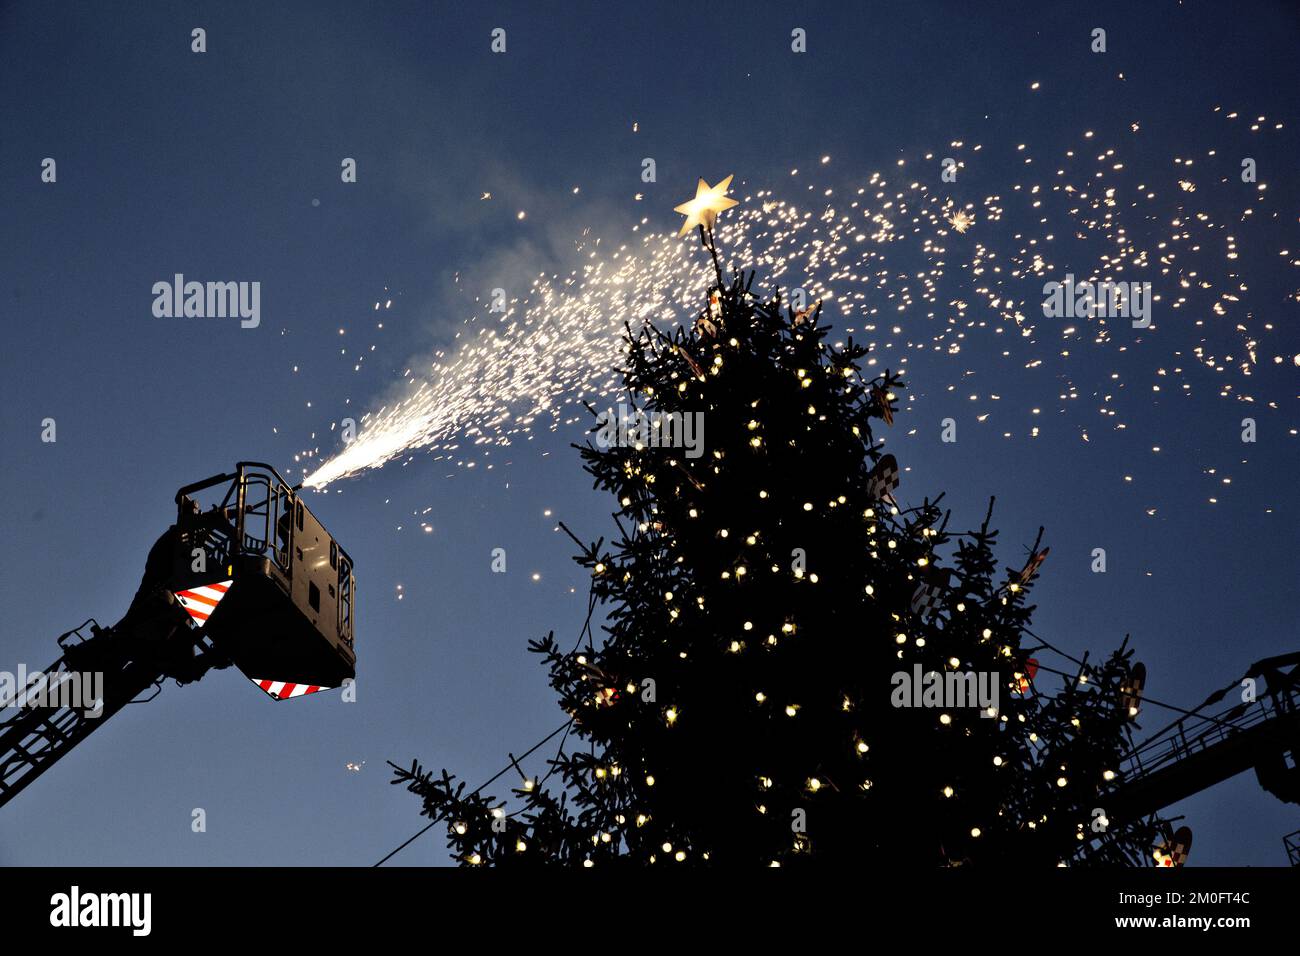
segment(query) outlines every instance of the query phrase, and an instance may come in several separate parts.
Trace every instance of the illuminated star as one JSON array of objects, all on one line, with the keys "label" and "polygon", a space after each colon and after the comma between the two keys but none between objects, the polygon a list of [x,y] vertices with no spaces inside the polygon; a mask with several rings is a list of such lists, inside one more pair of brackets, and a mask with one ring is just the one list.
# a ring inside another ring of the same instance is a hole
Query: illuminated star
[{"label": "illuminated star", "polygon": [[965,233],[974,221],[974,217],[964,211],[959,210],[950,217],[948,221],[954,230],[959,233]]},{"label": "illuminated star", "polygon": [[679,237],[686,235],[698,224],[711,231],[718,213],[738,204],[736,200],[731,199],[725,196],[734,175],[729,175],[716,186],[710,187],[703,178],[698,181],[696,194],[693,199],[676,207],[674,211],[687,217],[678,234]]}]

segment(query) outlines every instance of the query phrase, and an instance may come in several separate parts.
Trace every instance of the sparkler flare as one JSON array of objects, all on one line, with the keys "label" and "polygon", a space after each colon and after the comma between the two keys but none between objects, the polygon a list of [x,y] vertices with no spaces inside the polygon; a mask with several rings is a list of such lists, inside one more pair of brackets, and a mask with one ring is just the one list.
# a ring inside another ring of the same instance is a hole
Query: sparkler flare
[{"label": "sparkler flare", "polygon": [[[1124,124],[1114,145],[1100,145],[1096,130],[1080,135],[1086,146],[1037,157],[1025,143],[1005,148],[1013,177],[1001,189],[959,209],[924,183],[874,173],[849,188],[803,184],[793,169],[791,188],[755,190],[715,231],[723,263],[753,269],[768,289],[799,287],[806,302],[821,301],[827,322],[873,348],[866,364],[904,369],[927,362],[917,381],[955,393],[988,362],[992,375],[1027,380],[1042,397],[1021,411],[999,408],[1000,392],[969,391],[976,423],[1001,420],[1001,438],[1037,438],[1046,424],[1043,405],[1055,398],[1059,415],[1083,415],[1081,397],[1095,397],[1094,411],[1106,428],[1122,432],[1119,398],[1209,387],[1224,399],[1279,410],[1278,401],[1255,398],[1251,381],[1259,372],[1293,365],[1294,344],[1281,339],[1286,323],[1262,319],[1250,302],[1247,268],[1300,268],[1296,249],[1275,250],[1248,265],[1237,258],[1254,223],[1279,217],[1263,188],[1242,196],[1227,180],[1207,179],[1194,194],[1181,186],[1193,159],[1180,156],[1161,174],[1129,172],[1122,151],[1141,124]],[[534,430],[587,420],[582,404],[618,401],[620,341],[624,323],[691,327],[713,277],[697,245],[644,229],[644,219],[613,253],[587,248],[583,264],[566,275],[538,275],[526,297],[509,302],[506,311],[467,318],[457,334],[458,345],[406,374],[405,394],[362,418],[356,438],[322,463],[319,449],[302,452],[298,461],[318,463],[303,482],[317,489],[421,450],[471,469],[495,448],[534,438]],[[1044,318],[1043,285],[1068,273],[1092,282],[1151,281],[1155,320],[1147,330],[1129,329],[1129,320],[1096,315]],[[975,222],[975,209],[982,210],[984,240],[950,251],[945,239]],[[992,149],[957,140],[943,150],[988,164]],[[698,194],[676,210],[701,221],[707,211]],[[731,176],[706,193],[726,204]],[[1097,422],[1076,425],[1084,443]]]},{"label": "sparkler flare", "polygon": [[964,234],[974,222],[974,218],[963,210],[959,210],[950,217],[948,221],[956,232]]}]

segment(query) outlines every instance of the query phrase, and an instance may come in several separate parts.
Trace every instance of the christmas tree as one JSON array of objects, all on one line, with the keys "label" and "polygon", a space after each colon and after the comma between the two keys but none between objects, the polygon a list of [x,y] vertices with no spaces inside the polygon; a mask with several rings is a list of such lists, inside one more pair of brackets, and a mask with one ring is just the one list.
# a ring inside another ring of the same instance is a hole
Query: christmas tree
[{"label": "christmas tree", "polygon": [[1117,788],[1138,702],[1130,651],[1122,647],[1097,668],[1082,660],[1053,695],[1037,688],[1028,596],[1046,552],[1036,541],[1023,567],[999,571],[990,511],[976,532],[953,533],[939,498],[905,506],[895,499],[900,465],[880,448],[904,384],[895,372],[864,378],[862,344],[830,345],[819,303],[797,308],[777,291],[765,298],[754,292],[754,272],[724,274],[711,229],[728,182],[710,190],[702,180],[698,199],[679,208],[698,229],[716,278],[704,309],[689,328],[627,327],[624,385],[631,408],[598,420],[580,454],[596,485],[617,499],[615,539],[580,545],[577,561],[591,573],[591,610],[604,609],[604,638],[595,640],[589,620],[577,647],[563,649],[552,634],[530,645],[543,659],[569,724],[543,781],[524,774],[509,799],[472,791],[450,774],[395,766],[395,781],[422,798],[424,815],[445,823],[455,858],[471,865],[680,865],[759,866],[864,862],[897,866],[1138,864],[1148,860],[1164,820],[1107,820],[1107,794]]}]

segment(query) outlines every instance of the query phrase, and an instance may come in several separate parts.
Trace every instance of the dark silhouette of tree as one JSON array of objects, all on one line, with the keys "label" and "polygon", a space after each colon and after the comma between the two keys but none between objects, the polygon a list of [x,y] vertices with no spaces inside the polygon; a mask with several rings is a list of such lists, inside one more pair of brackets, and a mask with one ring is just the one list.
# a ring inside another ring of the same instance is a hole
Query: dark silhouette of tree
[{"label": "dark silhouette of tree", "polygon": [[1137,864],[1148,860],[1162,820],[1117,824],[1104,819],[1107,792],[1117,785],[1120,757],[1129,749],[1132,717],[1121,690],[1130,678],[1130,652],[1121,647],[1100,668],[1081,667],[1051,696],[1033,686],[1027,598],[1045,551],[1036,542],[1024,567],[999,572],[990,512],[976,532],[953,534],[939,498],[904,507],[893,500],[899,469],[875,436],[892,422],[902,378],[890,371],[864,379],[862,344],[829,345],[819,303],[802,309],[752,293],[753,272],[724,280],[710,233],[701,232],[718,280],[691,329],[628,328],[624,381],[629,401],[652,422],[702,415],[702,454],[656,442],[653,429],[610,443],[608,422],[598,422],[580,454],[596,485],[617,499],[615,540],[583,545],[576,560],[592,574],[592,606],[605,609],[604,638],[564,650],[551,634],[529,646],[543,658],[570,727],[544,781],[522,780],[509,799],[471,792],[451,775],[395,766],[395,780],[423,799],[423,815],[446,822],[453,855],[470,865],[772,865],[877,863],[895,866]]}]

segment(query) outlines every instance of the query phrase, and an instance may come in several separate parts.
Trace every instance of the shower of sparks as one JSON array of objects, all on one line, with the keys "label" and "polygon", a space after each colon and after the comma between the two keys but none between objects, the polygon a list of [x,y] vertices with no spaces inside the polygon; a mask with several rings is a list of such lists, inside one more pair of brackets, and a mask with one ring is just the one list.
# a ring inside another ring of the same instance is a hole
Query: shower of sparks
[{"label": "shower of sparks", "polygon": [[[1099,144],[1096,131],[1083,132],[1074,146],[1037,157],[1024,143],[1002,150],[1011,173],[1004,187],[976,202],[958,202],[941,186],[894,174],[874,173],[846,188],[808,185],[792,169],[791,186],[750,191],[715,227],[718,248],[726,263],[758,271],[758,289],[800,287],[836,330],[872,346],[867,372],[909,368],[923,390],[968,396],[977,423],[994,423],[1001,438],[1037,438],[1048,425],[1042,404],[1055,399],[1059,416],[1092,416],[1071,426],[1085,443],[1100,430],[1124,431],[1119,398],[1212,389],[1221,399],[1279,411],[1278,400],[1254,396],[1251,379],[1265,369],[1300,364],[1288,323],[1277,311],[1300,303],[1300,287],[1288,279],[1285,302],[1252,303],[1242,249],[1254,223],[1286,216],[1269,203],[1265,183],[1241,185],[1233,162],[1211,149],[1198,158],[1186,153],[1139,175],[1126,168],[1124,152],[1140,134],[1136,121],[1112,145]],[[466,469],[488,460],[494,448],[534,439],[534,430],[590,422],[583,401],[602,408],[621,399],[618,373],[624,324],[691,325],[713,276],[696,241],[648,231],[643,218],[623,245],[586,247],[584,264],[567,275],[539,274],[526,295],[508,301],[504,313],[485,311],[463,321],[453,346],[405,373],[400,396],[360,419],[356,438],[325,460],[319,447],[299,453],[306,486],[318,488],[422,451]],[[1068,272],[1078,281],[1151,281],[1153,324],[1134,330],[1129,318],[1044,318],[1043,283],[1063,280]],[[1035,402],[1021,413],[999,407],[1000,391],[970,388],[990,360],[989,379],[1037,377]],[[923,161],[956,155],[963,167],[991,163],[994,149],[955,140]],[[1300,244],[1255,257],[1251,272],[1300,268]],[[952,232],[965,233],[980,211],[980,240],[948,248]],[[1283,126],[1260,118],[1250,132],[1262,136]]]}]

